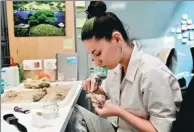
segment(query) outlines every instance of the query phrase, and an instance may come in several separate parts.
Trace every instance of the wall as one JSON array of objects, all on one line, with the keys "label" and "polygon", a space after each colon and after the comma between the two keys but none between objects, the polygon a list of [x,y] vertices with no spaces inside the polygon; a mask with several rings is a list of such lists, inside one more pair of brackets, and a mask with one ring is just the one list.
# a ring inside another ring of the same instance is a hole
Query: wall
[{"label": "wall", "polygon": [[125,25],[126,27],[130,29],[129,36],[136,37],[140,39],[145,39],[162,37],[163,33],[165,32],[165,28],[166,28],[177,7],[179,3],[178,1],[105,1],[107,5],[107,11],[110,11],[115,13],[122,21]]},{"label": "wall", "polygon": [[154,56],[157,56],[165,47],[165,49],[168,48],[174,48],[175,46],[174,38],[170,37],[159,37],[161,38],[145,39],[139,40],[140,43],[137,43],[139,48],[146,53],[150,54]]},{"label": "wall", "polygon": [[48,37],[15,37],[14,35],[14,31],[13,12],[13,5],[12,1],[7,1],[7,8],[8,24],[10,49],[10,55],[14,58],[16,62],[20,63],[25,59],[42,59],[55,58],[56,53],[63,52],[74,52],[75,50],[75,44],[72,49],[63,49],[63,43],[64,39],[71,38],[72,38],[74,42],[75,38],[74,21],[74,6],[73,1],[66,1],[66,36]]},{"label": "wall", "polygon": [[[175,45],[178,52],[178,66],[176,72],[177,73],[183,72],[186,71],[191,72],[191,71],[193,67],[192,64],[193,66],[192,55],[191,57],[190,47],[185,45],[181,43],[181,40],[177,40],[177,38],[175,41]],[[182,15],[186,13],[187,14],[188,14],[189,19],[192,19],[194,23],[194,16],[193,12],[194,6],[194,2],[190,1],[184,1],[186,2],[181,2],[178,9],[177,10],[174,16],[169,24],[167,29],[166,30],[165,36],[174,36],[176,38],[176,36],[175,36],[171,33],[169,31],[171,27],[175,27],[175,24],[181,20],[182,19]],[[192,77],[188,77],[187,80],[187,85],[191,78]]]}]

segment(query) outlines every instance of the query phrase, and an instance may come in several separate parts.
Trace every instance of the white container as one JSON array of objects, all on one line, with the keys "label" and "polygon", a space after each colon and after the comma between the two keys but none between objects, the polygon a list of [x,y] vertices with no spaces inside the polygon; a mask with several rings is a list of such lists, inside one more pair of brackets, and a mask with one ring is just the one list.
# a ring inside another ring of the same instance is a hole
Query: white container
[{"label": "white container", "polygon": [[1,70],[1,76],[4,81],[5,79],[5,88],[9,88],[14,87],[19,85],[19,68],[16,66],[13,66],[9,67],[3,67]]}]

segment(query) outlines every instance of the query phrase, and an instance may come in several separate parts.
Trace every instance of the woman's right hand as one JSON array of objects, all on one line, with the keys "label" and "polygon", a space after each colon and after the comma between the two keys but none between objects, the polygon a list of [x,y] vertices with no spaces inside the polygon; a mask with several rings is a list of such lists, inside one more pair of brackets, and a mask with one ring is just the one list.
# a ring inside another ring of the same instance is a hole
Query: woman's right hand
[{"label": "woman's right hand", "polygon": [[91,93],[92,91],[92,93],[98,90],[99,86],[98,85],[95,78],[93,77],[89,77],[88,79],[84,80],[82,84],[82,88],[89,93]]}]

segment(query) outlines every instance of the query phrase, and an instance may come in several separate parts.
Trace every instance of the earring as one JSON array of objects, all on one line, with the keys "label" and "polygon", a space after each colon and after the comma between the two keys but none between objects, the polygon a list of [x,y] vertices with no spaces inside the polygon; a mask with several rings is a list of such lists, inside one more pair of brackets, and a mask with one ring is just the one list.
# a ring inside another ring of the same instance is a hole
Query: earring
[{"label": "earring", "polygon": [[122,53],[122,48],[120,47],[118,47],[118,52]]}]

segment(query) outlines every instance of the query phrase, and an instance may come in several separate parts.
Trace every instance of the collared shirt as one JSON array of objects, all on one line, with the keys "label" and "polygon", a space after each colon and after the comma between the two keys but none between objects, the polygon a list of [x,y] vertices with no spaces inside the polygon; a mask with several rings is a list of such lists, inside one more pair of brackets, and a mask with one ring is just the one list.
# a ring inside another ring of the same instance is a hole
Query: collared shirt
[{"label": "collared shirt", "polygon": [[[137,51],[136,47],[134,47],[130,61],[128,65],[127,72],[121,84],[121,67],[119,64],[115,69],[108,71],[107,79],[103,83],[105,92],[108,98],[110,99],[111,103],[118,105],[123,108],[127,111],[141,118],[149,120],[152,124],[157,130],[159,132],[169,132],[173,121],[175,120],[175,116],[176,112],[179,108],[182,98],[180,87],[178,81],[172,73],[166,66],[163,62],[156,58],[150,55]],[[134,127],[127,123],[119,117],[111,117],[107,119],[109,119],[113,125],[118,126],[117,132],[138,132]]]}]

